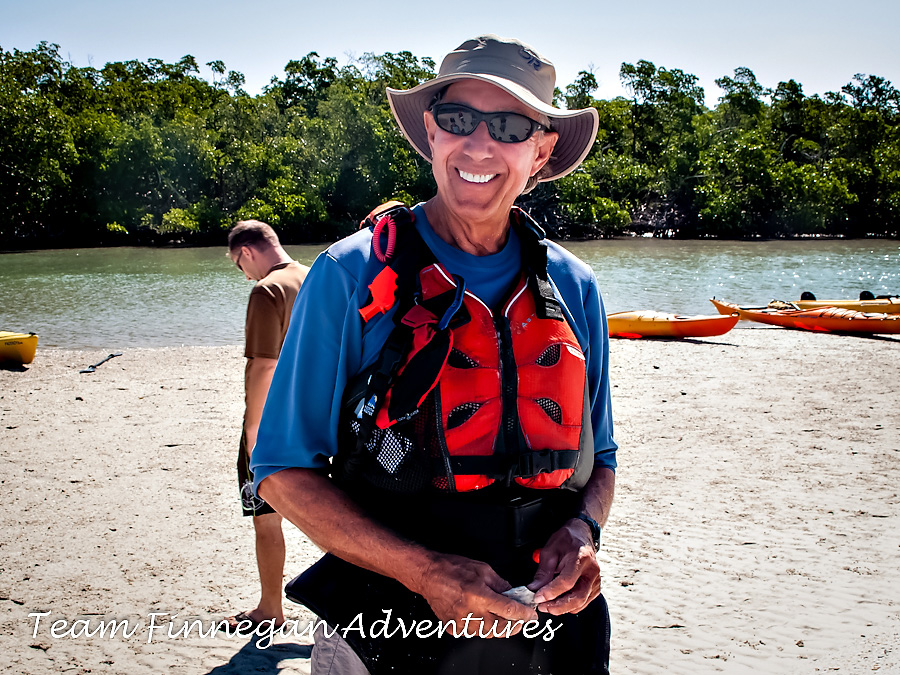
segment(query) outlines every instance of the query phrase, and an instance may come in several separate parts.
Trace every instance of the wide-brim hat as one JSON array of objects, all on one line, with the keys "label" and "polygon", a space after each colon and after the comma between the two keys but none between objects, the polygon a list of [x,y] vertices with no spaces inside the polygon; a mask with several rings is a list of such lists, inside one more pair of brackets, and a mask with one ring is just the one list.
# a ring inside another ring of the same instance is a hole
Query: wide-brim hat
[{"label": "wide-brim hat", "polygon": [[560,135],[540,180],[549,181],[562,177],[574,170],[588,154],[595,140],[600,118],[594,108],[571,110],[559,109],[552,105],[556,77],[554,65],[527,45],[517,40],[500,38],[495,35],[484,35],[465,42],[444,58],[437,77],[408,90],[387,89],[389,104],[400,129],[415,149],[428,161],[433,161],[422,114],[429,108],[438,92],[452,83],[461,80],[480,80],[496,85],[536,111],[550,118],[551,129]]}]

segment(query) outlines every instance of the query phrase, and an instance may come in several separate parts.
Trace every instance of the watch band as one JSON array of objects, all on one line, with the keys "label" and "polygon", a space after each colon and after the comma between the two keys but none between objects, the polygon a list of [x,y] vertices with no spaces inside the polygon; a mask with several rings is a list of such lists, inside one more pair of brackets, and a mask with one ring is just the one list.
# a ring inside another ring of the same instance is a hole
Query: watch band
[{"label": "watch band", "polygon": [[595,520],[583,513],[580,513],[573,517],[586,523],[590,527],[595,552],[599,551],[602,528]]}]

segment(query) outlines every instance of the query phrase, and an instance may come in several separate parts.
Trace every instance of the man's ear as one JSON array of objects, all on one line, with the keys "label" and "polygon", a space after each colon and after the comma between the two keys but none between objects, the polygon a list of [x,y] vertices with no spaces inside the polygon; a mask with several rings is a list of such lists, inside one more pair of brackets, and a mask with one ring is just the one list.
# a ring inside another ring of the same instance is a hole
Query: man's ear
[{"label": "man's ear", "polygon": [[248,260],[252,264],[258,263],[257,258],[259,257],[260,251],[254,246],[248,245],[242,246],[243,254],[243,260]]},{"label": "man's ear", "polygon": [[433,156],[433,145],[435,136],[438,128],[433,116],[429,110],[423,112],[424,120],[430,150]]},{"label": "man's ear", "polygon": [[550,159],[559,136],[557,132],[549,131],[544,131],[538,142],[538,152],[533,165],[533,169],[530,175],[535,175]]}]

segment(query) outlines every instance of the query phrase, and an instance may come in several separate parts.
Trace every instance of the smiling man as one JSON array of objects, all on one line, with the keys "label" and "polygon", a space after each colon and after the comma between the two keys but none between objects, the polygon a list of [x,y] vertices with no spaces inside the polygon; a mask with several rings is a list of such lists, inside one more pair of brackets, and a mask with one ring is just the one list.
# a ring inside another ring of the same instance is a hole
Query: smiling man
[{"label": "smiling man", "polygon": [[[311,608],[338,631],[330,635],[317,632],[312,664],[314,674],[445,673],[608,672],[608,617],[596,554],[613,497],[617,445],[613,441],[605,315],[595,276],[588,266],[546,238],[538,225],[513,203],[541,180],[554,180],[574,170],[591,149],[599,122],[596,110],[560,110],[551,105],[556,78],[552,64],[523,43],[490,35],[467,41],[444,59],[438,77],[407,91],[388,90],[390,105],[402,132],[432,167],[438,191],[428,202],[372,214],[360,232],[331,246],[314,264],[297,303],[252,457],[258,493],[329,553],[289,585],[288,595]],[[380,621],[443,625],[464,637],[421,637],[375,630]]]}]

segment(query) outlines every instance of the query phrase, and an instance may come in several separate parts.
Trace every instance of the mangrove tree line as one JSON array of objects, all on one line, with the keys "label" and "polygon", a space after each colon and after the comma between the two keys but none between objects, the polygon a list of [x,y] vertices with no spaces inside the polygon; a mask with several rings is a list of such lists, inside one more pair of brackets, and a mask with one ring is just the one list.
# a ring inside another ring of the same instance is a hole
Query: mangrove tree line
[{"label": "mangrove tree line", "polygon": [[[244,92],[244,77],[218,61],[211,62],[212,82],[200,77],[198,64],[192,55],[170,64],[157,59],[109,63],[101,68],[78,68],[61,58],[58,45],[42,43],[30,51],[0,50],[0,248],[179,242],[222,243],[223,231],[239,218],[258,218],[274,225],[288,242],[330,241],[349,232],[372,207],[392,197],[411,202],[430,197],[434,188],[428,166],[399,134],[386,101],[384,87],[407,88],[434,76],[435,62],[406,52],[365,55],[347,66],[313,52],[292,62],[256,97]],[[581,169],[522,198],[523,205],[558,237],[606,237],[629,232],[675,237],[899,236],[900,221],[900,93],[883,77],[859,74],[838,92],[808,97],[794,79],[766,89],[747,67],[715,81],[724,93],[712,110],[705,107],[703,90],[691,74],[642,61],[621,65],[620,76],[630,96],[596,100],[597,81],[589,70],[557,92],[557,104],[566,107],[595,106],[601,119],[597,141]]]}]

